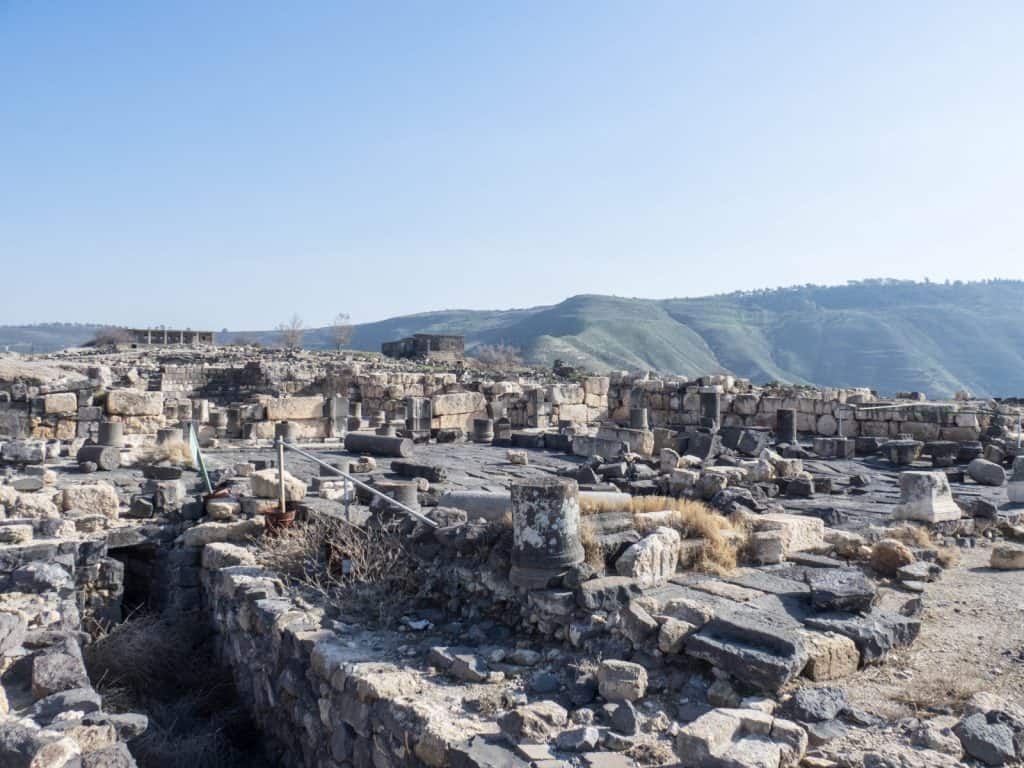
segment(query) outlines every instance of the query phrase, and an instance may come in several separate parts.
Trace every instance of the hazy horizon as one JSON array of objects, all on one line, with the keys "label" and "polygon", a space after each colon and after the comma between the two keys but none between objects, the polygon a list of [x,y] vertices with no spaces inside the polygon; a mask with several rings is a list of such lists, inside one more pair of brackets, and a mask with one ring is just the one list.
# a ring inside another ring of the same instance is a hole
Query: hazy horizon
[{"label": "hazy horizon", "polygon": [[868,278],[955,280],[1024,277],[1016,191],[1024,170],[1024,108],[1013,98],[1024,71],[1019,35],[1024,5],[992,2],[970,7],[950,2],[833,6],[809,2],[621,5],[603,2],[528,3],[507,7],[462,3],[371,6],[315,1],[298,7],[228,1],[221,3],[71,5],[11,3],[0,6],[0,243],[6,285],[0,323],[74,322],[241,330],[271,328],[297,312],[309,326],[324,326],[340,311],[359,323],[453,307],[473,310],[550,305],[580,293],[666,298]]}]

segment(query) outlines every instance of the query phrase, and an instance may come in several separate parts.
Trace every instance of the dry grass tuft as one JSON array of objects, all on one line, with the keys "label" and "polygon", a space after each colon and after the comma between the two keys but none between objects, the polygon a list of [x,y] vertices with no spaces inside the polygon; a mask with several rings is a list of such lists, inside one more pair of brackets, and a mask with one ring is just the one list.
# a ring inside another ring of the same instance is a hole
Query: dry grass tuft
[{"label": "dry grass tuft", "polygon": [[962,674],[949,674],[949,670],[938,671],[904,684],[892,695],[895,701],[909,708],[914,712],[929,712],[939,703],[951,706],[958,710],[975,694],[985,689],[985,683],[974,674],[961,670]]},{"label": "dry grass tuft", "polygon": [[932,546],[932,540],[929,531],[923,527],[910,524],[911,523],[904,523],[889,529],[886,533],[886,537],[900,541],[905,544],[924,548]]},{"label": "dry grass tuft", "polygon": [[170,462],[173,466],[192,467],[193,463],[190,448],[184,440],[169,440],[164,443],[152,446],[142,456],[142,464],[154,465],[164,462]]},{"label": "dry grass tuft", "polygon": [[905,544],[924,549],[932,549],[936,551],[936,562],[944,569],[950,568],[959,562],[959,554],[955,549],[939,544],[934,540],[930,531],[926,527],[918,526],[908,523],[904,523],[887,530],[887,537],[895,539]]},{"label": "dry grass tuft", "polygon": [[391,621],[404,612],[405,600],[418,592],[419,584],[414,567],[414,560],[407,548],[409,539],[398,530],[399,523],[377,523],[361,528],[339,518],[316,516],[311,520],[280,531],[274,536],[261,538],[257,560],[286,579],[313,589],[337,601],[348,609],[358,609],[374,614],[382,621]]},{"label": "dry grass tuft", "polygon": [[598,538],[594,524],[585,518],[580,522],[580,536],[585,556],[585,562],[599,572],[603,572],[606,567],[606,558],[608,554]]},{"label": "dry grass tuft", "polygon": [[659,525],[664,525],[678,531],[683,538],[700,538],[705,542],[693,566],[698,570],[714,573],[727,573],[735,569],[739,558],[739,552],[747,537],[746,531],[702,502],[689,499],[678,499],[666,497],[645,496],[632,498],[632,509],[634,516],[642,513],[667,511],[666,521],[651,523],[641,518],[637,520],[637,528],[641,534],[646,534]]}]

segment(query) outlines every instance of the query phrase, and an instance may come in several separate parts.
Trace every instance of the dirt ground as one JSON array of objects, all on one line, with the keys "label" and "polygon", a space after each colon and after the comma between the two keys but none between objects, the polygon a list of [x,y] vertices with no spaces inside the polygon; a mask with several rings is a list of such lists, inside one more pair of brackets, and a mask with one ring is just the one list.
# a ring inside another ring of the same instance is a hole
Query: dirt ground
[{"label": "dirt ground", "polygon": [[864,710],[892,719],[955,712],[962,701],[977,691],[987,691],[1024,704],[1024,571],[998,571],[988,568],[991,547],[960,549],[961,563],[946,571],[939,581],[929,586],[925,595],[921,634],[912,647],[892,657],[883,665],[866,669],[844,682],[850,701]]}]

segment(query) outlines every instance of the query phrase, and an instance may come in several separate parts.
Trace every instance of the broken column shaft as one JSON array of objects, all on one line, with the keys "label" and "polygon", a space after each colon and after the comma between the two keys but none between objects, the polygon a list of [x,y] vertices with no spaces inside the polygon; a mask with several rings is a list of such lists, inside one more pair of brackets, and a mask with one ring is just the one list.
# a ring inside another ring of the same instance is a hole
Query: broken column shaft
[{"label": "broken column shaft", "polygon": [[384,436],[361,433],[349,433],[345,439],[344,445],[346,450],[356,453],[404,458],[411,456],[413,449],[413,443],[411,439],[392,436]]},{"label": "broken column shaft", "polygon": [[512,482],[511,495],[514,538],[510,579],[515,585],[530,589],[544,589],[553,580],[584,560],[584,553],[580,537],[579,485],[573,480],[551,477]]}]

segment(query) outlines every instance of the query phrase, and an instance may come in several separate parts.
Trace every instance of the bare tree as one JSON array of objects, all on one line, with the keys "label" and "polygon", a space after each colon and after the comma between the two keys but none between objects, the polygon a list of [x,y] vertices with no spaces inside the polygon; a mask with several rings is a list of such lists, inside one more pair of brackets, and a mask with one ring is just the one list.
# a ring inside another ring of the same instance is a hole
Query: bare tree
[{"label": "bare tree", "polygon": [[88,345],[98,347],[113,347],[118,345],[131,343],[133,337],[125,328],[111,327],[98,328]]},{"label": "bare tree", "polygon": [[301,349],[304,331],[304,325],[301,318],[298,314],[294,314],[287,322],[280,324],[277,328],[279,335],[281,344],[284,348],[292,350]]},{"label": "bare tree", "polygon": [[335,317],[330,328],[331,337],[340,352],[351,340],[353,333],[354,327],[351,322],[350,316],[346,313],[338,313]]},{"label": "bare tree", "polygon": [[518,348],[508,345],[498,344],[496,345],[482,345],[475,348],[473,355],[484,367],[498,371],[508,371],[522,366],[523,362]]}]

